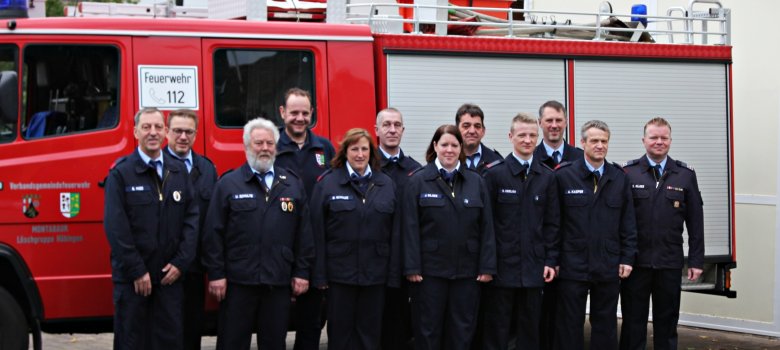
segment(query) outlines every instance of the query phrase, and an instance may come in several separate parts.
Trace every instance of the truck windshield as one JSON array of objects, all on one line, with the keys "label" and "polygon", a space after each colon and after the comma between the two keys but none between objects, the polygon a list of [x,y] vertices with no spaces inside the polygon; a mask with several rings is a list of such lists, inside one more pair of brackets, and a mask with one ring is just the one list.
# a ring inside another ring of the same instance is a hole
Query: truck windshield
[{"label": "truck windshield", "polygon": [[29,45],[24,50],[24,93],[22,134],[27,139],[32,139],[114,127],[118,121],[118,82],[119,52],[116,47],[107,45]]},{"label": "truck windshield", "polygon": [[[314,97],[314,59],[311,51],[282,50],[219,49],[214,52],[214,93],[216,124],[222,127],[231,128],[240,128],[249,120],[259,117],[269,119],[279,126],[283,125],[278,109],[282,102],[284,92],[289,88],[298,87],[309,91]],[[312,116],[312,127],[316,122],[316,101],[311,101],[314,112]]]},{"label": "truck windshield", "polygon": [[19,98],[18,89],[18,63],[17,65],[18,50],[16,46],[12,45],[0,45],[0,143],[13,141],[16,137]]}]

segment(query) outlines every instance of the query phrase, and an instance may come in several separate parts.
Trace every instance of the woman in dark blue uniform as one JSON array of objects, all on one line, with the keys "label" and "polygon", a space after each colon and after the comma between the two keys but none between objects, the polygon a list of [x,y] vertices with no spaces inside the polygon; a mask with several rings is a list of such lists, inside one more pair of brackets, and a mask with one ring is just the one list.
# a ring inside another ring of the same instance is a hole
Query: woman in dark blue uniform
[{"label": "woman in dark blue uniform", "polygon": [[[379,347],[385,288],[391,276],[391,259],[397,245],[398,229],[394,229],[394,216],[396,204],[395,186],[391,179],[380,171],[378,153],[370,134],[365,129],[352,129],[347,132],[332,163],[332,169],[325,172],[314,187],[311,203],[313,228],[318,252],[313,281],[318,288],[328,288],[328,349],[378,349]],[[397,285],[400,278],[397,269],[393,274]]]},{"label": "woman in dark blue uniform", "polygon": [[402,198],[402,229],[404,274],[411,283],[412,299],[412,313],[416,350],[450,350],[469,349],[475,329],[480,297],[480,283],[489,282],[496,271],[496,256],[494,231],[490,206],[485,183],[478,173],[464,168],[463,138],[455,125],[442,125],[436,130],[426,153],[427,165],[412,174]]}]

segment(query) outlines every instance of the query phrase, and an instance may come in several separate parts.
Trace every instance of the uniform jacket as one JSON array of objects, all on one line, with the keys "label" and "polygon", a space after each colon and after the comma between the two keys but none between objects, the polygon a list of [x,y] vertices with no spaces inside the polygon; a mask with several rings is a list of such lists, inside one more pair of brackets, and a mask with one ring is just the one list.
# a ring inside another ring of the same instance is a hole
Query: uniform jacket
[{"label": "uniform jacket", "polygon": [[703,269],[704,249],[704,235],[703,204],[695,172],[684,163],[668,157],[663,173],[657,187],[653,171],[644,155],[638,159],[630,161],[625,166],[631,185],[638,229],[638,245],[637,266],[652,268],[673,269],[681,269],[684,264],[683,239],[683,222],[687,226],[688,238],[688,266]]},{"label": "uniform jacket", "polygon": [[377,171],[372,173],[365,195],[362,194],[352,182],[346,167],[326,171],[315,186],[311,202],[312,224],[317,250],[317,262],[313,279],[315,286],[323,286],[329,282],[365,286],[387,283],[391,264],[391,255],[396,262],[399,256],[390,252],[398,249],[398,228],[394,224],[394,215],[396,208],[395,186],[389,176]]},{"label": "uniform jacket", "polygon": [[[480,159],[476,166],[474,170],[479,174],[483,174],[482,173],[487,165],[493,163],[493,162],[502,160],[503,158],[500,153],[493,149],[489,148],[480,142],[482,153],[481,151]],[[465,166],[465,164],[462,165]]]},{"label": "uniform jacket", "polygon": [[479,274],[496,274],[495,236],[489,198],[484,180],[480,175],[473,171],[456,171],[454,189],[450,188],[441,177],[435,164],[431,162],[411,175],[408,185],[403,194],[402,209],[402,232],[404,264],[404,275],[418,274],[449,279],[474,278]]},{"label": "uniform jacket", "polygon": [[409,174],[413,171],[423,166],[411,157],[400,151],[398,162],[393,162],[385,157],[384,153],[379,152],[381,158],[380,160],[381,170],[392,179],[398,189],[404,189],[409,179]]},{"label": "uniform jacket", "polygon": [[305,187],[307,196],[310,196],[318,177],[326,170],[330,168],[330,163],[335,154],[334,146],[326,139],[318,136],[309,130],[307,130],[307,137],[303,148],[299,149],[297,144],[287,135],[283,128],[281,128],[279,141],[277,144],[277,151],[274,166],[287,168],[299,175]]},{"label": "uniform jacket", "polygon": [[216,185],[207,216],[204,237],[204,263],[210,281],[226,278],[231,282],[240,284],[288,286],[292,277],[309,280],[309,269],[314,259],[314,251],[307,198],[299,177],[291,171],[275,166],[273,183],[267,198],[257,177],[247,163],[237,169],[222,176]]},{"label": "uniform jacket", "polygon": [[619,279],[619,264],[634,265],[636,253],[636,225],[633,201],[628,178],[621,168],[613,164],[605,163],[604,172],[598,184],[598,191],[594,194],[594,177],[585,164],[585,160],[582,158],[572,163],[563,163],[555,173],[561,207],[561,246],[559,259],[560,269],[560,278],[581,281],[607,281]]},{"label": "uniform jacket", "polygon": [[[192,151],[192,168],[189,175],[194,187],[196,195],[194,196],[195,200],[198,204],[200,216],[199,225],[199,235],[196,244],[197,244],[196,255],[189,270],[199,272],[203,270],[201,259],[203,254],[201,243],[205,226],[205,220],[214,186],[217,180],[217,173],[214,164],[207,158]],[[164,147],[165,151],[171,155],[170,147]],[[170,157],[178,160],[176,157]],[[186,164],[184,166],[186,171]]]},{"label": "uniform jacket", "polygon": [[[572,146],[565,142],[564,143],[563,156],[560,163],[567,162],[571,163],[584,157],[583,150],[579,148]],[[557,165],[554,162],[552,158],[548,155],[542,141],[536,148],[533,156],[534,160],[538,160],[542,163],[546,164],[549,168],[555,169]]]},{"label": "uniform jacket", "polygon": [[130,283],[149,272],[153,284],[159,284],[163,276],[162,270],[169,262],[180,270],[185,273],[194,258],[198,233],[198,207],[194,198],[195,192],[184,164],[163,153],[163,180],[159,179],[156,170],[144,162],[137,151],[119,160],[110,172],[106,181],[105,189],[104,226],[111,249],[112,278],[115,283]]},{"label": "uniform jacket", "polygon": [[504,161],[494,165],[489,165],[484,175],[493,210],[493,220],[495,229],[498,272],[492,284],[502,287],[520,287],[531,288],[544,286],[543,272],[544,266],[557,267],[558,249],[558,235],[560,220],[560,210],[557,187],[553,171],[545,165],[540,163],[534,158],[531,164],[527,179],[523,182],[521,165],[511,153]]}]

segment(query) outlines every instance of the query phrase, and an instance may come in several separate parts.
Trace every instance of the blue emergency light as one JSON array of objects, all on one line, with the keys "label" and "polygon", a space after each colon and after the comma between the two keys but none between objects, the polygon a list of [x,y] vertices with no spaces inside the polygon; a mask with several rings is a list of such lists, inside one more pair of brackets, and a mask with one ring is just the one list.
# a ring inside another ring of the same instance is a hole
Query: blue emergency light
[{"label": "blue emergency light", "polygon": [[28,18],[28,11],[27,0],[0,0],[0,18]]}]

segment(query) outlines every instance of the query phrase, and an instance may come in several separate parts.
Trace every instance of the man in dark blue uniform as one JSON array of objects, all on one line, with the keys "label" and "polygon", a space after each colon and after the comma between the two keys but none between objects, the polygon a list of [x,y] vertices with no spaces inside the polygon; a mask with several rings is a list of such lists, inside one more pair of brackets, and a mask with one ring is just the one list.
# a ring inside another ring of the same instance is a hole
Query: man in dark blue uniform
[{"label": "man in dark blue uniform", "polygon": [[493,219],[495,229],[498,273],[491,283],[484,287],[480,309],[483,335],[480,350],[508,349],[512,318],[516,319],[517,344],[524,349],[539,349],[539,324],[541,313],[542,293],[545,283],[553,280],[557,263],[558,236],[560,213],[556,184],[553,171],[533,156],[538,137],[538,125],[535,117],[522,113],[513,118],[509,135],[510,141],[513,145],[513,152],[503,160],[488,164],[484,175],[493,210]]},{"label": "man in dark blue uniform", "polygon": [[217,349],[250,349],[251,334],[258,329],[257,342],[260,349],[284,349],[288,322],[291,295],[300,295],[308,289],[314,251],[307,200],[303,185],[297,175],[275,164],[276,142],[279,137],[278,131],[272,122],[258,118],[247,123],[244,129],[244,143],[248,162],[238,169],[223,175],[216,185],[206,219],[204,235],[204,264],[208,272],[209,292],[220,301]]},{"label": "man in dark blue uniform", "polygon": [[590,298],[591,349],[617,350],[617,305],[621,279],[626,278],[630,275],[636,254],[636,224],[631,191],[628,178],[620,167],[606,162],[610,132],[606,123],[592,119],[583,125],[581,143],[584,149],[584,158],[571,163],[562,163],[555,174],[561,205],[561,246],[559,258],[559,298],[556,323],[555,348],[561,350],[584,349],[583,329],[588,293]]},{"label": "man in dark blue uniform", "polygon": [[[534,151],[534,158],[553,169],[563,162],[572,162],[583,158],[583,151],[579,148],[572,146],[565,142],[565,137],[568,124],[565,107],[560,102],[552,100],[543,103],[539,109],[539,123],[544,137]],[[558,296],[557,291],[558,282],[557,279],[545,284],[542,306],[542,313],[540,325],[540,349],[549,350],[553,348],[556,308]]]},{"label": "man in dark blue uniform", "polygon": [[104,224],[111,251],[112,279],[114,283],[114,349],[182,349],[182,284],[179,279],[193,261],[198,233],[198,206],[194,198],[195,192],[184,165],[161,151],[166,130],[163,113],[154,108],[144,108],[134,116],[134,135],[139,145],[135,152],[117,161],[106,180]]},{"label": "man in dark blue uniform", "polygon": [[[312,114],[311,95],[307,91],[297,88],[291,88],[284,94],[284,105],[280,106],[279,111],[284,123],[284,127],[280,129],[280,137],[277,146],[276,165],[291,170],[300,176],[306,190],[306,195],[310,196],[318,177],[330,167],[330,163],[335,153],[333,146],[327,139],[318,136],[309,130]],[[322,321],[321,314],[324,292],[316,288],[311,288],[308,292],[297,297],[293,316],[296,330],[295,350],[315,350],[319,348],[319,344]]]},{"label": "man in dark blue uniform", "polygon": [[167,137],[168,145],[164,148],[165,152],[173,158],[183,162],[188,172],[195,190],[195,200],[198,204],[200,214],[199,227],[200,227],[195,256],[192,263],[182,281],[184,289],[182,307],[184,349],[196,350],[201,348],[201,335],[203,328],[205,297],[204,273],[201,262],[202,252],[201,242],[204,223],[214,185],[217,179],[217,175],[215,167],[209,159],[196,153],[192,149],[196,138],[198,126],[198,118],[196,113],[191,110],[182,109],[170,112],[168,116],[168,130]]},{"label": "man in dark blue uniform", "polygon": [[640,158],[628,162],[625,167],[631,184],[636,212],[638,232],[638,254],[633,273],[621,284],[621,307],[623,319],[620,343],[620,349],[646,349],[647,325],[650,299],[652,294],[654,349],[677,349],[677,329],[681,291],[681,270],[684,266],[683,237],[683,223],[688,229],[688,265],[687,278],[691,281],[697,280],[702,273],[704,256],[703,205],[695,171],[684,163],[667,156],[672,142],[670,123],[659,117],[650,120],[645,126],[642,140],[647,153]]},{"label": "man in dark blue uniform", "polygon": [[503,158],[497,151],[486,146],[480,142],[485,134],[484,114],[481,108],[474,104],[467,103],[460,106],[456,113],[455,122],[463,137],[464,141],[463,149],[466,156],[466,167],[475,170],[481,174],[486,165]]},{"label": "man in dark blue uniform", "polygon": [[[401,150],[400,145],[404,133],[403,117],[400,111],[392,107],[383,110],[378,113],[376,121],[376,132],[379,142],[380,163],[382,172],[388,175],[396,185],[396,189],[400,191],[397,198],[402,198],[401,192],[407,183],[411,172],[421,167],[419,163]],[[400,350],[411,349],[411,322],[408,286],[406,281],[402,281],[401,288],[388,287],[385,296],[385,309],[383,314],[382,345],[383,350]]]}]

